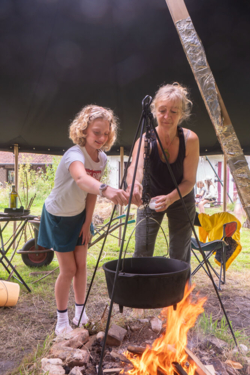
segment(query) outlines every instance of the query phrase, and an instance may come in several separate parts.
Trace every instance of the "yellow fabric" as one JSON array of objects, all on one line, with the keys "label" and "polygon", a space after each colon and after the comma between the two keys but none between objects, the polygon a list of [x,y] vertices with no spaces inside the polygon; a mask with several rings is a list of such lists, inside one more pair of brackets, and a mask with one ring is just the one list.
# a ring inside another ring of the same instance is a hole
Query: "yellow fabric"
[{"label": "yellow fabric", "polygon": [[[237,222],[237,228],[232,238],[236,241],[238,245],[236,249],[226,263],[226,271],[230,265],[240,252],[242,248],[240,241],[240,234],[241,224],[239,220],[233,215],[227,212],[220,212],[222,213],[217,213],[210,216],[210,215],[202,213],[198,215],[199,220],[201,225],[199,228],[199,237],[200,241],[204,242],[208,242],[222,239],[223,235],[223,225],[230,222],[235,221]],[[215,262],[220,265],[220,264],[215,258]]]}]

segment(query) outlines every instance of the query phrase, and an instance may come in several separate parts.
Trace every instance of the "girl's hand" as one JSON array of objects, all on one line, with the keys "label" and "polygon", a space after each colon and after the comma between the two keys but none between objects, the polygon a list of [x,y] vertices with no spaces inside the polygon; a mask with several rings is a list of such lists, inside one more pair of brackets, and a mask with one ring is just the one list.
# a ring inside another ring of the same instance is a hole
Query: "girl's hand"
[{"label": "girl's hand", "polygon": [[82,235],[82,245],[88,245],[89,241],[90,243],[91,235],[90,228],[90,224],[86,224],[86,222],[85,222],[82,227],[80,232],[79,237]]},{"label": "girl's hand", "polygon": [[166,210],[172,203],[172,201],[169,195],[160,195],[162,196],[157,196],[153,198],[156,199],[155,206],[155,211],[157,212],[161,212]]},{"label": "girl's hand", "polygon": [[128,204],[129,194],[124,191],[125,190],[120,189],[116,189],[109,186],[108,186],[106,190],[103,192],[103,196],[109,199],[115,204],[117,205],[118,204],[122,206],[122,205],[126,205]]}]

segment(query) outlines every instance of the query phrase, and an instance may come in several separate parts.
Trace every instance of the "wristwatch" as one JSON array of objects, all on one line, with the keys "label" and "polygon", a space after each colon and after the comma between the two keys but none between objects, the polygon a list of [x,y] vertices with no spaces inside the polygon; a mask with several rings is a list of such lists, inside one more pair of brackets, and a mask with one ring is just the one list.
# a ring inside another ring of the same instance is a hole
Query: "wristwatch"
[{"label": "wristwatch", "polygon": [[109,185],[105,184],[101,184],[99,188],[99,192],[101,197],[103,197],[103,192],[107,189]]}]

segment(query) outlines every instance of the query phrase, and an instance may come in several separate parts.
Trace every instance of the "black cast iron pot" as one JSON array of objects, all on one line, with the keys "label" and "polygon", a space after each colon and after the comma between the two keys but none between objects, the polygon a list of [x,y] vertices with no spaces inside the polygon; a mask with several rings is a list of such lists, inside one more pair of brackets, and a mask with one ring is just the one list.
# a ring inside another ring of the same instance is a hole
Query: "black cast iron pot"
[{"label": "black cast iron pot", "polygon": [[[124,268],[119,273],[116,286],[114,298],[114,302],[120,305],[120,311],[122,306],[137,308],[142,308],[146,309],[167,307],[171,305],[175,305],[183,299],[185,285],[190,275],[190,265],[182,261],[163,257],[144,257],[142,258],[126,258],[124,261]],[[105,273],[109,296],[111,298],[118,259],[105,263],[103,266]]]}]

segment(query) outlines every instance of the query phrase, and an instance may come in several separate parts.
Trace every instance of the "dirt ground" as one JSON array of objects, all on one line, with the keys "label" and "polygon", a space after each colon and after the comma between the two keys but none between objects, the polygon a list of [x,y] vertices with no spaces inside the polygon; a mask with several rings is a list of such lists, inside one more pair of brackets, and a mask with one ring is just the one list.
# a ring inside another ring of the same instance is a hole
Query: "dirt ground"
[{"label": "dirt ground", "polygon": [[[14,370],[28,354],[35,352],[38,344],[43,345],[45,339],[54,332],[56,320],[56,309],[54,297],[46,298],[46,291],[43,296],[30,293],[22,289],[17,305],[10,308],[0,308],[0,335],[1,339],[0,352],[0,375],[13,374]],[[223,285],[220,294],[224,306],[235,331],[243,330],[248,337],[250,337],[250,270],[245,270],[241,273],[234,272],[229,269],[227,273],[227,284]],[[93,323],[99,321],[109,301],[103,270],[99,267],[86,308],[88,316]],[[212,314],[214,320],[223,318],[223,312],[212,284],[203,271],[200,271],[191,281],[196,284],[195,293],[199,292],[201,296],[207,296],[207,300],[205,304],[205,311],[208,315]],[[122,315],[120,313],[117,305],[114,304],[112,321],[125,327],[128,321],[134,320],[131,316],[132,309],[125,307]],[[136,339],[131,337],[133,344],[144,345],[147,339],[148,330],[141,330],[140,335],[136,335]],[[69,305],[69,317],[71,321],[74,314],[74,303],[73,292],[71,289]],[[145,319],[159,314],[160,310],[145,310]],[[104,216],[103,211],[109,216],[111,209],[107,210],[104,203],[98,211],[99,215]],[[58,272],[58,270],[49,276],[51,288],[53,288]],[[88,276],[92,277],[92,271],[88,271]],[[49,293],[50,297],[54,293]]]},{"label": "dirt ground", "polygon": [[[0,354],[0,375],[11,374],[13,369],[20,364],[24,356],[34,351],[39,343],[42,344],[46,337],[53,332],[56,320],[56,314],[55,303],[53,299],[48,301],[31,293],[22,292],[17,305],[11,308],[0,308],[0,335],[1,339]],[[250,337],[250,273],[240,274],[235,274],[228,271],[227,276],[227,284],[222,287],[221,298],[228,315],[229,319],[232,323],[234,330],[244,330],[247,336]],[[103,271],[100,269],[97,273],[97,282],[93,284],[92,291],[87,306],[87,313],[92,321],[98,321],[104,310],[106,305],[109,301],[105,283],[101,281]],[[200,271],[193,280],[196,284],[195,292],[199,291],[200,295],[208,297],[205,307],[206,314],[212,314],[214,320],[222,318],[223,312],[218,300],[217,296],[209,279]],[[119,324],[126,325],[126,321],[131,319],[131,309],[125,307],[123,314],[119,313],[118,305],[114,305],[113,312],[113,321]],[[74,311],[74,305],[73,294],[71,290],[69,308],[69,315],[72,320]],[[159,314],[159,310],[145,310],[145,317],[151,317]],[[142,334],[137,340],[136,344],[143,345],[146,338]]]}]

